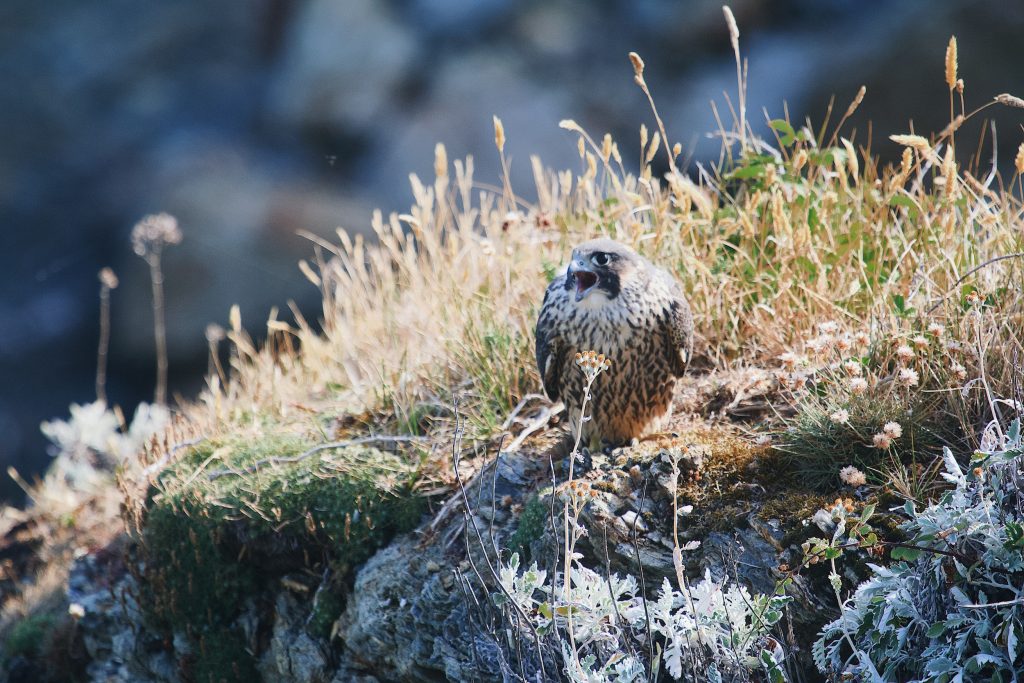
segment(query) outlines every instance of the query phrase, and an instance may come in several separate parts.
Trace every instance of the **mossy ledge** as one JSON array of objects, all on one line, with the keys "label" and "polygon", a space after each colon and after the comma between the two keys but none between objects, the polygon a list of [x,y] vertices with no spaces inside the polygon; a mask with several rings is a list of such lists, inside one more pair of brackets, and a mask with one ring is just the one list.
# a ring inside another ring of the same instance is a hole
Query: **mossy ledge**
[{"label": "mossy ledge", "polygon": [[[396,534],[416,526],[422,511],[422,499],[411,492],[416,469],[398,454],[360,445],[321,448],[300,436],[264,434],[255,439],[225,438],[201,442],[169,464],[150,488],[137,534],[141,579],[140,602],[152,626],[168,636],[185,635],[192,651],[179,663],[195,681],[251,680],[256,662],[246,655],[245,635],[237,631],[237,617],[255,596],[269,594],[263,590],[290,573],[311,570],[330,579],[331,600],[310,601],[310,629],[332,623],[344,606],[340,596],[356,568]],[[210,653],[234,652],[229,662]],[[322,614],[325,605],[333,606],[334,615]]]}]

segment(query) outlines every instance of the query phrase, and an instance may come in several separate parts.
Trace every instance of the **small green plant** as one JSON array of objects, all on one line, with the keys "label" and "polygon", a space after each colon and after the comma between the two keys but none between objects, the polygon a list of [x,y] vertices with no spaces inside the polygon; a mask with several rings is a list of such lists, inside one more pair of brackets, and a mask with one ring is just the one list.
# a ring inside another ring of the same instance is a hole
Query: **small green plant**
[{"label": "small green plant", "polygon": [[55,627],[57,619],[53,613],[43,612],[28,616],[15,624],[11,630],[4,645],[4,652],[5,658],[21,657],[32,658],[39,654],[47,637]]},{"label": "small green plant", "polygon": [[515,532],[509,540],[509,545],[512,550],[528,558],[532,543],[542,537],[547,527],[550,509],[542,500],[540,496],[533,496],[525,504],[519,518],[518,525]]}]

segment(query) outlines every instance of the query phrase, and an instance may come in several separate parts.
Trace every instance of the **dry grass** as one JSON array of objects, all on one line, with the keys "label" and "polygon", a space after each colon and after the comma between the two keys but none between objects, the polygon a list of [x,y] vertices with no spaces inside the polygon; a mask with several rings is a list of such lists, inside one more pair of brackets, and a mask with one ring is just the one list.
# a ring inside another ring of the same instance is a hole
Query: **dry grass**
[{"label": "dry grass", "polygon": [[[817,322],[835,319],[845,328],[899,333],[937,319],[951,330],[966,326],[964,299],[971,290],[980,291],[989,339],[976,341],[1004,361],[990,370],[989,387],[995,395],[1009,395],[1011,355],[1020,348],[1019,261],[1011,258],[979,269],[961,283],[960,276],[990,259],[1021,251],[1022,206],[993,171],[956,156],[952,136],[971,115],[960,107],[946,132],[931,139],[911,134],[893,138],[906,146],[901,162],[888,167],[838,128],[773,120],[774,141],[760,140],[739,117],[721,131],[724,163],[714,170],[699,168],[694,180],[676,172],[657,178],[652,161],[662,151],[675,167],[675,146],[641,129],[638,172],[630,172],[610,136],[598,142],[570,120],[561,125],[579,136],[580,170],[551,171],[532,159],[537,198],[530,202],[474,181],[472,158],[449,165],[443,146],[438,146],[433,182],[411,177],[415,203],[407,214],[374,215],[375,244],[339,230],[337,244],[317,241],[315,261],[301,269],[323,292],[323,333],[301,320],[296,328],[271,318],[267,348],[256,350],[235,318],[229,335],[235,346],[231,378],[215,378],[190,416],[216,430],[258,414],[277,420],[312,421],[311,414],[383,410],[414,432],[421,416],[443,414],[455,396],[461,396],[467,413],[482,432],[492,430],[522,395],[539,389],[532,358],[532,324],[545,286],[574,243],[602,233],[623,241],[679,274],[698,320],[699,352],[715,367],[728,367],[738,359],[769,364]],[[500,147],[504,132],[496,121],[496,140]],[[865,97],[862,89],[846,115]]]}]

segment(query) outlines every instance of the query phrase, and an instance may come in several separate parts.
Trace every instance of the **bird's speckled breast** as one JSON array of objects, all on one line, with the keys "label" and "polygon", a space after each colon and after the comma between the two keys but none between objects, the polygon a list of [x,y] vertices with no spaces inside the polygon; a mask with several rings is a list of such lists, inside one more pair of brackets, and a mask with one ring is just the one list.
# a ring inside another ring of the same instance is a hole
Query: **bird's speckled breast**
[{"label": "bird's speckled breast", "polygon": [[598,377],[592,388],[591,420],[584,424],[584,437],[589,440],[590,434],[597,434],[610,442],[625,441],[651,428],[671,407],[675,380],[663,349],[668,342],[664,337],[664,322],[670,302],[668,291],[657,283],[651,283],[643,292],[624,290],[619,296],[599,307],[579,306],[567,296],[561,296],[553,303],[560,311],[562,337],[570,346],[562,373],[564,383],[562,396],[569,412],[570,426],[576,430],[585,377],[575,365],[575,352],[594,350],[612,359],[612,367]]}]

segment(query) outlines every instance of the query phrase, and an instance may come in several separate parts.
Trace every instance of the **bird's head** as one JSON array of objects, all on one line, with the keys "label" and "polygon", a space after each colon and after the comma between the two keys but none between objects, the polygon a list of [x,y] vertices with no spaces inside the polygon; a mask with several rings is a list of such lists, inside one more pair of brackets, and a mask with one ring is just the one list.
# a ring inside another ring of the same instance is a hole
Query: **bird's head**
[{"label": "bird's head", "polygon": [[620,292],[641,265],[641,257],[628,247],[611,239],[602,238],[585,242],[573,250],[566,274],[565,288],[571,292],[579,305],[584,302],[591,306],[603,304],[618,297]]}]

